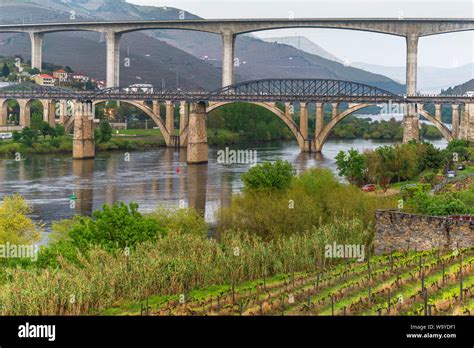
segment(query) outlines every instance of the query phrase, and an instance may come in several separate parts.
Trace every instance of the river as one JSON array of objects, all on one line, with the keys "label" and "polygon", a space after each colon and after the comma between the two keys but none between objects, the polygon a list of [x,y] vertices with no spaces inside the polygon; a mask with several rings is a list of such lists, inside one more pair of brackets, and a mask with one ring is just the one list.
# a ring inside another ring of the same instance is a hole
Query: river
[{"label": "river", "polygon": [[[186,151],[162,148],[156,148],[141,152],[131,152],[128,157],[123,152],[100,153],[95,160],[73,161],[69,156],[33,155],[22,158],[19,162],[12,159],[0,160],[0,197],[17,193],[24,197],[33,208],[33,220],[44,222],[47,231],[52,221],[73,217],[78,214],[87,215],[106,204],[122,201],[138,203],[142,212],[152,212],[157,206],[174,207],[194,207],[204,215],[209,224],[215,221],[215,213],[218,208],[229,204],[232,192],[240,191],[242,184],[239,176],[250,168],[248,164],[218,164],[218,148],[209,148],[209,164],[187,166],[186,161]],[[296,142],[287,142],[241,145],[230,148],[257,150],[258,162],[281,159],[291,161],[298,172],[314,166],[327,168],[336,172],[335,157],[340,151],[354,148],[361,151],[388,144],[369,140],[356,139],[339,141],[331,140],[325,144],[322,155],[301,153]],[[446,147],[446,141],[441,140],[432,142],[438,147]],[[76,199],[73,207],[70,203],[73,193]]]}]

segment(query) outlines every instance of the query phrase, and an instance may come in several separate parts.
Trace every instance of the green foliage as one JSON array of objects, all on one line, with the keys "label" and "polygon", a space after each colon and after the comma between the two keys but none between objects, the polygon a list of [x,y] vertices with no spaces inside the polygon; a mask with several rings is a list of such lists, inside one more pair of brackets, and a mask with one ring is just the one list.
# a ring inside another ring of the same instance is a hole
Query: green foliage
[{"label": "green foliage", "polygon": [[333,223],[339,219],[359,219],[370,231],[373,226],[373,221],[376,209],[386,209],[396,207],[396,197],[380,197],[367,195],[355,186],[340,183],[330,170],[320,169],[312,169],[292,179],[291,188],[284,192],[279,192],[246,190],[242,194],[234,196],[230,208],[222,208],[220,215],[219,230],[224,231],[228,229],[246,231],[257,234],[267,240],[310,231],[314,226],[318,227]]},{"label": "green foliage", "polygon": [[4,244],[7,242],[14,244],[31,244],[39,240],[41,236],[41,228],[34,223],[28,216],[31,212],[31,210],[26,201],[18,195],[14,195],[12,196],[5,196],[0,204],[0,244]]},{"label": "green foliage", "polygon": [[7,64],[5,62],[2,69],[2,76],[6,78],[10,75],[10,70]]},{"label": "green foliage", "polygon": [[292,179],[295,174],[295,170],[290,162],[279,160],[273,163],[267,162],[254,166],[246,173],[241,176],[245,190],[268,191],[276,190],[277,191],[285,191],[290,187]]},{"label": "green foliage", "polygon": [[438,195],[430,195],[425,192],[419,192],[412,198],[407,200],[407,210],[415,213],[434,216],[460,215],[469,214],[474,214],[474,208],[470,208],[462,201],[458,195],[453,193]]},{"label": "green foliage", "polygon": [[[208,120],[210,139],[210,144],[222,145],[235,143],[240,141],[257,142],[272,140],[290,139],[294,139],[294,136],[282,120],[281,120],[270,111],[258,106],[246,103],[233,103],[217,109],[211,112],[208,116]],[[221,132],[224,130],[228,132]]]},{"label": "green foliage", "polygon": [[194,234],[204,236],[208,234],[208,226],[204,219],[193,209],[180,209],[176,210],[172,209],[159,208],[154,212],[146,216],[157,221],[160,226],[166,226],[166,228],[177,233],[190,234]]},{"label": "green foliage", "polygon": [[131,247],[138,243],[165,235],[166,231],[153,219],[147,218],[138,212],[138,204],[132,203],[127,206],[122,202],[119,204],[115,204],[111,207],[105,204],[102,211],[98,210],[93,213],[93,218],[82,218],[79,223],[73,226],[68,235],[74,245],[84,250],[91,245],[100,245],[109,250],[120,248]]},{"label": "green foliage", "polygon": [[364,184],[365,174],[365,156],[354,149],[351,149],[346,152],[342,150],[336,157],[336,164],[338,169],[339,175],[347,179],[351,184],[360,185]]},{"label": "green foliage", "polygon": [[98,128],[94,129],[95,139],[98,144],[103,144],[109,142],[112,138],[112,134],[113,130],[108,121],[103,120],[100,124],[99,130]]}]

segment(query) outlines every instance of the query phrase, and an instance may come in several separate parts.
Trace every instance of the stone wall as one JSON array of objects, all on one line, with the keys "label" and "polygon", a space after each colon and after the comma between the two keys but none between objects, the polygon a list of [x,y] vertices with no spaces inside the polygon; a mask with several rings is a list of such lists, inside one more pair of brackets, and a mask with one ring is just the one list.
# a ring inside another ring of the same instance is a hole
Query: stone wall
[{"label": "stone wall", "polygon": [[439,247],[452,249],[455,247],[470,247],[474,246],[474,221],[463,221],[455,220],[444,217],[439,217],[416,215],[404,213],[394,210],[381,210],[376,212],[375,241],[375,253],[379,254],[384,253],[388,253],[393,250],[405,250],[409,249],[426,250]]}]

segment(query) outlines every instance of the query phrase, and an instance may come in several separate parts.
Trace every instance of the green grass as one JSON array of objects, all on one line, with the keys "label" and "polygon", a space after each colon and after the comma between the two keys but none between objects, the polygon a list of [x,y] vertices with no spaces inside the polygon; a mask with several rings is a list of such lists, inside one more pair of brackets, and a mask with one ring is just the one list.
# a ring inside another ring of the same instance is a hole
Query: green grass
[{"label": "green grass", "polygon": [[113,131],[113,135],[116,136],[121,136],[119,135],[126,136],[138,136],[142,137],[153,136],[161,136],[162,134],[160,130],[158,129],[129,129],[125,130]]}]

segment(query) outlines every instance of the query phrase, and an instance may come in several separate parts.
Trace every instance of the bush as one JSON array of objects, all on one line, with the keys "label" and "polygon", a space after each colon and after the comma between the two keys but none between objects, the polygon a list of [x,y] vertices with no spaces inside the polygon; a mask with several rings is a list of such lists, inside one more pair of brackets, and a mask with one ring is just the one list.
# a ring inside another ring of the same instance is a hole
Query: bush
[{"label": "bush", "polygon": [[154,212],[146,216],[157,221],[160,226],[166,226],[167,229],[178,233],[191,234],[195,234],[203,236],[207,235],[208,231],[208,227],[204,219],[193,209],[180,209],[176,210],[172,209],[159,208]]},{"label": "bush", "polygon": [[386,209],[396,207],[396,197],[381,197],[366,195],[358,187],[340,183],[331,171],[323,169],[313,169],[294,178],[290,188],[286,191],[276,193],[274,192],[249,190],[233,197],[230,208],[222,208],[219,224],[219,231],[224,232],[229,229],[245,231],[257,234],[266,240],[305,232],[324,225],[333,223],[339,219],[359,219],[365,227],[371,230],[376,209]]},{"label": "bush", "polygon": [[434,216],[460,215],[469,214],[474,214],[474,208],[466,206],[466,204],[455,194],[446,194],[431,196],[425,192],[418,193],[412,198],[407,201],[407,210],[415,213]]},{"label": "bush", "polygon": [[31,210],[26,201],[20,195],[14,195],[12,196],[6,196],[0,204],[0,244],[4,244],[8,242],[15,244],[31,244],[40,240],[41,236],[41,227],[37,225],[27,216],[31,211]]},{"label": "bush", "polygon": [[85,217],[79,220],[79,223],[73,226],[68,235],[74,245],[84,250],[91,245],[100,245],[105,248],[111,250],[118,248],[132,247],[136,244],[144,241],[163,236],[166,234],[166,230],[158,224],[156,220],[144,217],[138,210],[138,205],[134,203],[127,205],[122,202],[119,204],[115,204],[111,207],[105,204],[102,211],[94,211],[92,219]]},{"label": "bush", "polygon": [[252,167],[248,172],[242,175],[242,180],[244,184],[244,190],[271,191],[271,190],[284,191],[290,187],[292,179],[296,173],[290,162],[278,160],[274,163],[268,162]]}]

